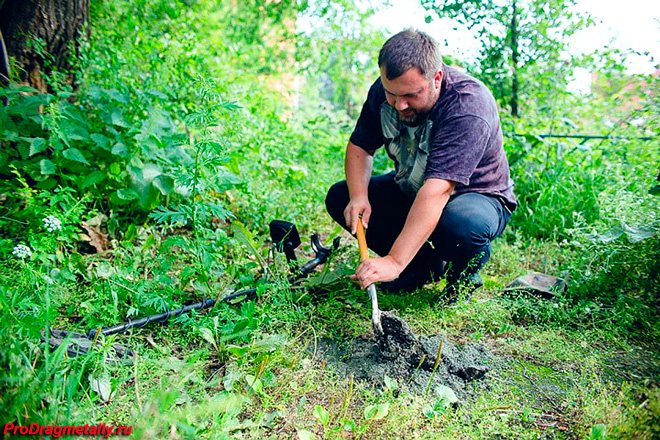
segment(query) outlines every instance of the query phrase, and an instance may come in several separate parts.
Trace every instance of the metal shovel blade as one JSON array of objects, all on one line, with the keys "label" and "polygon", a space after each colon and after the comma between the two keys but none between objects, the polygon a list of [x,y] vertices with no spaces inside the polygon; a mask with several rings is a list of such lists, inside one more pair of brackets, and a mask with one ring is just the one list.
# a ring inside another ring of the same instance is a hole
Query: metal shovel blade
[{"label": "metal shovel blade", "polygon": [[371,284],[367,289],[367,292],[371,300],[372,308],[372,320],[373,330],[378,340],[382,334],[383,336],[383,331],[381,321],[381,314],[379,309],[377,295],[375,285]]}]

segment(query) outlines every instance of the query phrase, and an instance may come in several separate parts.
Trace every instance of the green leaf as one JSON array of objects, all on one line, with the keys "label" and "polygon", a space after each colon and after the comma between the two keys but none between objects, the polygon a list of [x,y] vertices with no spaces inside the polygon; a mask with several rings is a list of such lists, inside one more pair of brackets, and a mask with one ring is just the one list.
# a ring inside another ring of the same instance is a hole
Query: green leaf
[{"label": "green leaf", "polygon": [[30,147],[29,140],[27,144],[22,142],[18,143],[17,148],[21,158],[25,160],[29,158],[30,154]]},{"label": "green leaf", "polygon": [[120,163],[116,162],[114,162],[110,165],[109,169],[110,173],[116,176],[120,174],[121,172],[121,167]]},{"label": "green leaf", "polygon": [[263,384],[261,380],[252,375],[247,375],[245,376],[245,380],[247,384],[254,392],[255,393],[259,395],[263,395],[265,394],[263,390]]},{"label": "green leaf", "polygon": [[129,242],[133,240],[137,237],[138,233],[137,226],[134,224],[130,224],[124,233],[123,240]]},{"label": "green leaf", "polygon": [[128,150],[127,146],[123,143],[122,142],[118,142],[112,147],[111,152],[113,154],[122,157],[127,157],[128,155]]},{"label": "green leaf", "polygon": [[315,440],[315,435],[311,432],[307,430],[302,429],[298,429],[297,432],[297,436],[299,440]]},{"label": "green leaf", "polygon": [[52,178],[48,178],[44,180],[39,182],[35,187],[39,189],[43,189],[48,190],[52,189],[57,186],[58,182],[56,179]]},{"label": "green leaf", "polygon": [[130,189],[121,189],[116,191],[116,193],[117,197],[121,200],[128,201],[135,200],[139,197],[138,196],[136,192]]},{"label": "green leaf", "polygon": [[436,414],[435,410],[434,409],[430,404],[427,404],[423,406],[422,411],[423,415],[429,419],[431,419],[435,418]]},{"label": "green leaf", "polygon": [[67,131],[63,133],[66,137],[67,140],[74,140],[87,141],[89,138],[89,134],[85,128],[75,124],[71,124]]},{"label": "green leaf", "polygon": [[142,249],[145,250],[155,246],[156,242],[156,240],[154,234],[149,234],[142,246]]},{"label": "green leaf", "polygon": [[319,421],[324,427],[327,426],[330,420],[330,414],[323,406],[319,405],[315,405],[313,413],[314,417],[319,420]]},{"label": "green leaf", "polygon": [[215,338],[212,331],[208,328],[204,327],[200,327],[199,330],[200,334],[205,341],[209,342],[212,346],[216,347],[216,343]]},{"label": "green leaf", "polygon": [[227,350],[236,357],[238,358],[242,358],[243,357],[250,351],[250,347],[246,345],[247,346],[241,346],[231,345],[226,347]]},{"label": "green leaf", "polygon": [[120,111],[116,109],[112,112],[111,116],[111,120],[112,124],[119,127],[128,128],[130,125],[124,118]]},{"label": "green leaf", "polygon": [[603,440],[607,439],[607,425],[603,424],[597,424],[592,427],[589,438],[595,440]]},{"label": "green leaf", "polygon": [[155,177],[152,183],[161,193],[161,194],[166,195],[171,194],[174,189],[174,180],[172,177],[164,175],[160,175]]},{"label": "green leaf", "polygon": [[458,402],[458,399],[455,393],[451,388],[444,385],[438,385],[435,389],[435,395],[439,398],[437,399],[445,402],[447,406]]},{"label": "green leaf", "polygon": [[388,415],[389,411],[389,403],[388,402],[380,404],[367,406],[364,411],[364,415],[365,419],[371,421],[375,421],[383,419]]},{"label": "green leaf", "polygon": [[100,395],[103,402],[109,402],[112,396],[111,387],[110,381],[108,377],[96,378],[90,374],[88,377],[90,384],[90,389]]},{"label": "green leaf", "polygon": [[89,165],[89,163],[84,156],[81,151],[75,148],[67,148],[69,149],[63,151],[62,153],[63,157],[64,157],[69,160]]},{"label": "green leaf", "polygon": [[389,376],[385,375],[383,379],[384,384],[386,388],[392,391],[394,391],[398,388],[398,384],[396,380],[397,379],[390,378]]},{"label": "green leaf", "polygon": [[240,221],[233,222],[234,230],[235,235],[238,241],[244,244],[248,249],[256,258],[262,268],[266,267],[266,264],[258,250],[258,248],[254,241],[253,235],[247,229]]},{"label": "green leaf", "polygon": [[30,147],[29,154],[30,157],[46,150],[48,146],[46,139],[40,138],[33,138],[30,143]]},{"label": "green leaf", "polygon": [[103,135],[98,133],[94,133],[90,136],[97,146],[105,150],[110,150],[110,139]]},{"label": "green leaf", "polygon": [[82,185],[82,188],[87,188],[101,182],[105,179],[106,175],[106,173],[96,170],[98,171],[94,171],[88,175],[86,177]]},{"label": "green leaf", "polygon": [[342,425],[342,429],[345,431],[354,432],[356,428],[356,423],[352,420],[343,420]]},{"label": "green leaf", "polygon": [[125,93],[120,92],[115,89],[105,90],[107,96],[113,100],[122,103],[126,104],[130,102],[130,100],[129,96]]},{"label": "green leaf", "polygon": [[43,159],[39,161],[40,170],[42,175],[48,175],[55,174],[56,172],[56,168],[55,164],[51,161],[47,159]]}]

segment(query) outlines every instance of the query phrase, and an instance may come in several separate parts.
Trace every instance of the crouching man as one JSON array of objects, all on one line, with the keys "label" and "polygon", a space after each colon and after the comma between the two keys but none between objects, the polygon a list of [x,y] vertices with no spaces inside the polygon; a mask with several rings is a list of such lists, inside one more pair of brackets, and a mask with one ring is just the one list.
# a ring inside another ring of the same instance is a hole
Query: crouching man
[{"label": "crouching man", "polygon": [[[443,64],[437,43],[427,34],[414,30],[406,30],[391,37],[381,48],[378,59],[380,76],[372,85],[346,149],[345,162],[346,180],[334,184],[327,194],[326,207],[333,219],[355,235],[359,217],[365,224],[367,244],[379,257],[366,260],[357,267],[356,276],[363,288],[378,281],[382,290],[410,292],[445,275],[447,280],[444,296],[453,301],[460,290],[472,291],[483,284],[478,272],[490,257],[491,241],[502,233],[516,205],[495,99],[483,83],[460,71]],[[394,163],[394,172],[372,177],[373,152],[383,146]]]}]

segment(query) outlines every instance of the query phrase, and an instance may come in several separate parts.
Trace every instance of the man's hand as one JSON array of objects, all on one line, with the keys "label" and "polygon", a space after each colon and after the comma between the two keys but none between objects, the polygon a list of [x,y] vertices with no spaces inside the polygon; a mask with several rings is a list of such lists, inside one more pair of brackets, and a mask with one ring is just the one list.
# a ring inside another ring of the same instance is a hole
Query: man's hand
[{"label": "man's hand", "polygon": [[357,221],[361,214],[364,226],[367,227],[371,213],[371,207],[368,198],[368,186],[372,170],[373,156],[373,152],[369,152],[357,146],[349,141],[346,151],[345,162],[345,168],[347,185],[349,190],[349,196],[350,200],[344,212],[344,217],[346,222],[346,226],[350,228],[352,234],[355,235],[357,230]]},{"label": "man's hand", "polygon": [[373,258],[363,261],[358,267],[355,274],[351,278],[358,281],[363,289],[376,282],[382,282],[391,281],[398,278],[404,267],[402,267],[393,257],[389,256]]},{"label": "man's hand", "polygon": [[369,219],[371,214],[371,206],[367,197],[360,197],[351,199],[344,211],[344,216],[347,226],[351,229],[351,234],[356,235],[358,220],[361,216],[364,227],[367,228]]}]

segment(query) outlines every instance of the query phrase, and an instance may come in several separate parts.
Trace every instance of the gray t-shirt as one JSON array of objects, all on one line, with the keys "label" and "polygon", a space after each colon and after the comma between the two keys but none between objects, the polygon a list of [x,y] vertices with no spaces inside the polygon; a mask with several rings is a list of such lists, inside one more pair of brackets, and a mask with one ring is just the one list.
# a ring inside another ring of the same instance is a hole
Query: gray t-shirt
[{"label": "gray t-shirt", "polygon": [[479,80],[448,66],[443,66],[443,77],[440,96],[426,118],[412,128],[400,121],[397,111],[387,103],[380,77],[371,87],[355,128],[350,138],[351,142],[370,152],[385,145],[388,154],[395,162],[395,180],[403,192],[414,196],[427,178],[438,178],[456,182],[454,195],[470,192],[474,192],[498,196],[511,211],[517,207],[505,151],[496,103],[490,91]]}]

